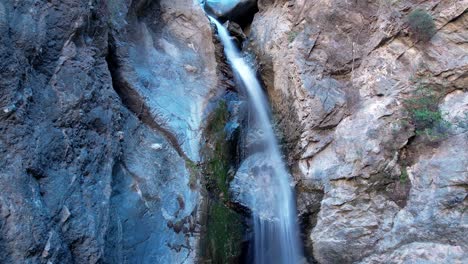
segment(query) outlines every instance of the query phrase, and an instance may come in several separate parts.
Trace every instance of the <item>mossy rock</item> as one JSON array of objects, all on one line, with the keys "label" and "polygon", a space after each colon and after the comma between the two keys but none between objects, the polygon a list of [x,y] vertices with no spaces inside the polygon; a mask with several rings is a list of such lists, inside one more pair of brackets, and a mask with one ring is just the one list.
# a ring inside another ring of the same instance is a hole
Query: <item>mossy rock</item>
[{"label": "mossy rock", "polygon": [[207,145],[203,152],[204,162],[202,167],[202,171],[205,176],[203,180],[206,189],[208,193],[208,203],[205,222],[206,228],[206,235],[202,236],[201,247],[201,263],[238,263],[242,250],[242,242],[244,230],[243,220],[243,216],[239,214],[227,206],[229,199],[229,184],[232,179],[229,170],[235,157],[232,150],[232,142],[228,142],[225,127],[229,119],[229,114],[226,101],[220,101],[217,107],[208,119],[209,121],[205,131],[205,137],[207,140]]},{"label": "mossy rock", "polygon": [[241,216],[219,201],[212,203],[209,207],[207,224],[206,245],[206,251],[205,261],[212,263],[238,263],[242,249],[241,245],[243,236],[243,221]]}]

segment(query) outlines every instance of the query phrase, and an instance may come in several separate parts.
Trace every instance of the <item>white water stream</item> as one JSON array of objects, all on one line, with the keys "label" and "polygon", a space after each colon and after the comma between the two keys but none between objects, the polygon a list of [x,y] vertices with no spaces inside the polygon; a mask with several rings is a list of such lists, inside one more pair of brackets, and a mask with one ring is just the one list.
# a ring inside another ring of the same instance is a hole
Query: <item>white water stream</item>
[{"label": "white water stream", "polygon": [[247,202],[251,206],[254,228],[254,243],[252,260],[256,264],[294,264],[299,263],[303,260],[302,247],[299,241],[293,190],[291,186],[290,177],[280,153],[279,147],[271,125],[268,102],[254,71],[244,60],[225,27],[214,18],[210,17],[211,21],[216,25],[219,37],[223,44],[226,56],[234,72],[246,88],[255,122],[254,126],[259,130],[260,137],[259,141],[263,142],[262,146],[255,151],[256,156],[261,157],[259,161],[264,164],[254,171],[253,179],[254,183],[249,185],[256,187],[243,191],[252,193],[246,196],[253,200]]}]

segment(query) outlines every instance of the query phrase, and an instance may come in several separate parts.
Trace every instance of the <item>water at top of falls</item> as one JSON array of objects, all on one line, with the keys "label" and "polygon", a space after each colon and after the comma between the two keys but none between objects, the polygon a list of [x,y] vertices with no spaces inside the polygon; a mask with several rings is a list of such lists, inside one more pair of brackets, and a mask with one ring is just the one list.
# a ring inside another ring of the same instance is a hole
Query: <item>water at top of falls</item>
[{"label": "water at top of falls", "polygon": [[260,163],[255,170],[251,170],[247,173],[252,177],[253,184],[249,181],[249,189],[243,192],[250,192],[248,204],[251,208],[254,227],[254,235],[252,260],[256,264],[272,263],[285,264],[292,264],[301,263],[303,259],[302,247],[299,241],[294,195],[290,182],[289,174],[282,159],[277,141],[271,125],[268,102],[254,71],[246,62],[232,40],[227,29],[214,18],[210,16],[210,20],[216,25],[219,37],[224,46],[226,56],[234,72],[242,82],[247,92],[256,124],[255,125],[261,132],[261,140],[265,145],[250,156],[257,158],[251,163]]}]

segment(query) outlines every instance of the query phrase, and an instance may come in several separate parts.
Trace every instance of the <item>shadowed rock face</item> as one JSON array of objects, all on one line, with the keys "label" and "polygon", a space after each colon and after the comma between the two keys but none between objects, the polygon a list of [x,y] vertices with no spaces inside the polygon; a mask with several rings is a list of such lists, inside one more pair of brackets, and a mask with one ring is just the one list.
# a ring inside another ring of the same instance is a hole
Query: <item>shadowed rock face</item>
[{"label": "shadowed rock face", "polygon": [[242,26],[248,25],[251,21],[253,17],[258,10],[257,5],[257,0],[206,0],[204,5],[207,12],[212,14],[216,17],[223,21],[228,20],[234,21]]},{"label": "shadowed rock face", "polygon": [[[460,1],[455,5],[445,1],[428,1],[417,6],[411,1],[369,3],[364,1],[259,1],[259,11],[251,25],[249,49],[258,56],[263,79],[277,114],[278,125],[297,181],[299,214],[303,217],[310,260],[322,263],[400,263],[406,261],[425,262],[438,252],[437,261],[450,263],[466,259],[466,218],[462,208],[466,207],[467,167],[466,125],[459,121],[467,118],[460,111],[466,108],[467,59],[466,32],[468,1]],[[435,103],[451,126],[439,142],[432,142],[416,132],[405,105],[421,85],[434,87],[440,93],[439,101]],[[434,17],[437,32],[428,43],[416,42],[406,24],[408,14],[417,8],[423,8]]]},{"label": "shadowed rock face", "polygon": [[111,79],[105,59],[107,48],[107,30],[106,16],[99,15],[106,6],[96,5],[93,10],[81,1],[40,2],[32,1],[2,1],[0,8],[3,14],[0,28],[2,36],[0,43],[0,84],[1,90],[0,139],[1,165],[0,184],[2,191],[0,198],[0,263],[44,263],[49,260],[53,262],[97,262],[102,256],[105,234],[108,224],[108,203],[111,191],[112,168],[120,150],[118,132],[122,128],[121,104],[111,85]]},{"label": "shadowed rock face", "polygon": [[196,257],[198,204],[200,193],[193,178],[186,165],[189,160],[197,161],[199,137],[205,105],[215,91],[217,80],[215,71],[216,65],[210,26],[200,7],[192,1],[79,1],[75,0],[53,1],[1,1],[0,6],[0,163],[0,263],[193,263]]}]

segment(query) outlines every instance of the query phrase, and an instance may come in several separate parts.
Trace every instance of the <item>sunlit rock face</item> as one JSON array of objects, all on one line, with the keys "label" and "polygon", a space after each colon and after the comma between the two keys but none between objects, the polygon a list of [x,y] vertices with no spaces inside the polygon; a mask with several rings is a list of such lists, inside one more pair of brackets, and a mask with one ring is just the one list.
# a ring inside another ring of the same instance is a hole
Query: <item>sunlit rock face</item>
[{"label": "sunlit rock face", "polygon": [[134,10],[129,11],[136,13],[124,21],[116,20],[119,29],[113,36],[113,59],[116,90],[122,94],[123,99],[133,111],[139,113],[142,118],[147,118],[154,121],[156,126],[168,134],[173,145],[180,149],[181,154],[194,161],[200,160],[198,155],[203,112],[210,98],[216,91],[216,64],[210,26],[200,6],[192,1],[160,1],[160,3],[147,3]]},{"label": "sunlit rock face", "polygon": [[[468,63],[466,43],[466,30],[468,1],[460,1],[455,5],[446,1],[434,1],[416,5],[410,1],[398,1],[383,3],[299,0],[295,1],[259,1],[259,10],[251,26],[249,50],[255,53],[260,61],[261,74],[276,112],[276,118],[297,184],[299,214],[303,216],[305,239],[310,260],[322,263],[378,263],[423,262],[438,251],[437,258],[440,262],[454,263],[461,262],[466,256],[461,249],[467,247],[466,230],[466,216],[462,208],[466,207],[467,161],[467,129],[464,115],[466,91]],[[407,99],[412,97],[421,86],[431,87],[440,93],[435,105],[451,124],[440,140],[428,141],[418,132],[408,116]],[[417,42],[408,28],[407,19],[409,13],[418,8],[425,9],[434,19],[437,33],[426,43]]]},{"label": "sunlit rock face", "polygon": [[115,165],[114,195],[112,197],[111,216],[116,220],[110,228],[107,236],[106,257],[111,263],[119,262],[121,256],[133,263],[193,263],[197,257],[198,235],[200,228],[197,223],[198,210],[201,198],[197,183],[195,172],[187,167],[187,164],[195,164],[201,160],[199,154],[204,114],[208,113],[205,108],[212,96],[216,95],[217,81],[214,48],[211,29],[202,9],[193,0],[181,1],[144,1],[130,6],[126,20],[113,20],[117,28],[112,34],[110,56],[111,71],[115,88],[125,106],[134,113],[145,126],[140,128],[138,124],[129,124],[125,131],[133,131],[123,149],[122,162]]}]

